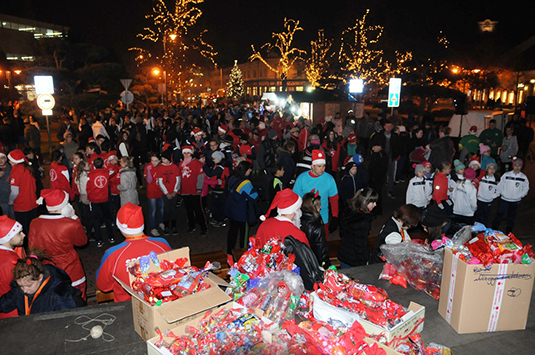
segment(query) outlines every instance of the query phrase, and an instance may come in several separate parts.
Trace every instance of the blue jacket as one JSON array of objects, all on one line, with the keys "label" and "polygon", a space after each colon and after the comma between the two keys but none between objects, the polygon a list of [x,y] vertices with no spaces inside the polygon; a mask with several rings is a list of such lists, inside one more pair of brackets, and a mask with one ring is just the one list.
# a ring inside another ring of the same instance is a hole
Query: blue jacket
[{"label": "blue jacket", "polygon": [[248,180],[239,180],[236,176],[232,176],[229,180],[227,184],[229,191],[225,207],[225,215],[231,219],[240,222],[247,222],[247,199],[252,197],[255,201],[258,197],[258,193],[254,191],[252,183]]}]

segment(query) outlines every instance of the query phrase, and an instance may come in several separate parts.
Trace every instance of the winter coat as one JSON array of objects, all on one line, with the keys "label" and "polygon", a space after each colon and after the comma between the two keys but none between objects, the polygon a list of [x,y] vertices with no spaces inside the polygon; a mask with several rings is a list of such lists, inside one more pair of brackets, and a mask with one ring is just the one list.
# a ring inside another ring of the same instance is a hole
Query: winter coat
[{"label": "winter coat", "polygon": [[358,266],[368,264],[370,259],[370,244],[368,239],[371,229],[371,222],[373,218],[372,214],[361,212],[363,211],[355,212],[350,208],[346,208],[342,213],[340,220],[340,237],[341,241],[338,253],[338,259],[342,262],[351,266]]},{"label": "winter coat", "polygon": [[309,242],[311,248],[318,261],[320,266],[324,268],[328,268],[331,264],[329,259],[326,235],[325,227],[321,218],[318,221],[313,214],[309,212],[303,212],[301,218],[301,229],[305,234]]},{"label": "winter coat", "polygon": [[125,168],[120,170],[120,185],[117,186],[117,188],[120,192],[121,207],[128,202],[130,202],[136,205],[139,205],[139,200],[138,193],[136,187],[137,186],[136,169]]},{"label": "winter coat", "polygon": [[296,164],[292,157],[291,153],[284,149],[279,149],[277,160],[277,162],[283,165],[284,169],[284,174],[281,178],[282,183],[286,186],[290,186],[290,182],[295,176]]},{"label": "winter coat", "polygon": [[[49,281],[43,288],[41,292],[34,300],[29,314],[34,314],[74,308],[83,305],[83,301],[81,297],[81,291],[71,286],[71,278],[61,269],[52,265],[44,265],[43,274],[43,281],[50,277]],[[0,298],[0,312],[5,313],[17,309],[19,315],[25,315],[25,295],[14,279],[10,284],[11,290]],[[28,297],[30,304],[32,301],[32,297]]]}]

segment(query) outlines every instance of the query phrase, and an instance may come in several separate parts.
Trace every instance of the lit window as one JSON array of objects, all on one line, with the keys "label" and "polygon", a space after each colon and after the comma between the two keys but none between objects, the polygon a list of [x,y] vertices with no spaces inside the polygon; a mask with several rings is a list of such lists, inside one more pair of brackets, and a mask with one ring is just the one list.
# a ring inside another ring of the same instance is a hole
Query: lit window
[{"label": "lit window", "polygon": [[295,86],[295,91],[300,91],[298,92],[303,91],[304,91],[304,87],[302,86],[297,86],[296,88]]}]

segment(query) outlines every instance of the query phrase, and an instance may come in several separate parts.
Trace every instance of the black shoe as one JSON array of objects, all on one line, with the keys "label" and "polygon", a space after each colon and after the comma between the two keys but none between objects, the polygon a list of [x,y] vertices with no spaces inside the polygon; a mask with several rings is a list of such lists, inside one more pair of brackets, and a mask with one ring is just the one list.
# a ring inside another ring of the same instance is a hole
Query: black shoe
[{"label": "black shoe", "polygon": [[163,232],[165,236],[166,235],[169,235],[170,233],[169,229],[170,228],[166,227]]},{"label": "black shoe", "polygon": [[103,241],[98,241],[97,243],[97,247],[99,247],[99,248],[103,246],[104,245]]},{"label": "black shoe", "polygon": [[174,235],[178,234],[177,228],[175,227],[173,227],[172,230],[172,234]]},{"label": "black shoe", "polygon": [[194,228],[189,228],[188,231],[190,233],[192,233],[196,231],[196,230],[195,226]]},{"label": "black shoe", "polygon": [[204,237],[206,236],[208,231],[206,230],[201,232],[201,236]]},{"label": "black shoe", "polygon": [[388,195],[387,196],[392,199],[395,199],[396,198],[394,194],[392,193],[388,193]]},{"label": "black shoe", "polygon": [[115,239],[113,238],[108,238],[108,239],[111,244],[114,244],[115,243]]},{"label": "black shoe", "polygon": [[88,239],[89,242],[93,242],[97,240],[95,238],[94,235],[90,235]]}]

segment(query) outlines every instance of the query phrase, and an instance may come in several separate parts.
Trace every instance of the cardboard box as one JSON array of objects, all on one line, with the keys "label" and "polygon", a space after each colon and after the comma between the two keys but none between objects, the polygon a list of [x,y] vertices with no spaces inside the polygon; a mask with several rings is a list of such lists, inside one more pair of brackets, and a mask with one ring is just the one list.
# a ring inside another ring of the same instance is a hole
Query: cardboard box
[{"label": "cardboard box", "polygon": [[[130,275],[130,284],[128,285],[116,278],[126,291],[132,295],[132,305],[134,325],[135,330],[145,341],[150,338],[156,336],[155,327],[158,327],[162,332],[175,327],[179,324],[195,317],[199,313],[226,303],[232,300],[219,286],[227,287],[229,285],[211,272],[204,282],[210,283],[210,288],[174,301],[165,303],[160,306],[152,306],[136,293],[130,286],[134,278]],[[190,266],[190,261],[189,248],[187,247],[159,254],[158,255],[158,260],[173,260],[184,257],[188,259],[186,266]],[[156,271],[156,267],[152,264],[148,272]]]},{"label": "cardboard box", "polygon": [[445,254],[438,311],[447,322],[459,333],[488,332],[525,329],[534,281],[535,263],[530,265],[518,264],[493,264],[491,269],[487,270],[481,265],[471,265],[466,263],[453,254],[450,249],[446,249]]},{"label": "cardboard box", "polygon": [[396,348],[399,344],[411,335],[419,333],[423,330],[423,326],[425,317],[425,307],[413,302],[410,303],[407,314],[402,317],[403,322],[388,330],[380,326],[361,318],[358,314],[338,307],[333,306],[322,300],[321,300],[314,291],[313,296],[313,312],[315,318],[321,321],[326,321],[333,319],[340,321],[349,326],[351,326],[356,320],[360,323],[368,334],[373,335],[383,334],[387,340],[386,345],[392,348]]},{"label": "cardboard box", "polygon": [[[165,349],[160,349],[154,345],[159,339],[159,335],[147,340],[147,355],[173,355]],[[186,329],[190,326],[197,327],[200,319],[202,318],[202,314],[172,329],[173,333],[178,336],[186,334]],[[380,348],[384,349],[387,355],[401,355],[401,354],[386,346],[382,344],[377,343]],[[230,309],[235,308],[242,308],[242,306],[236,303],[229,303],[213,311],[215,312],[222,308]],[[376,343],[376,341],[372,339],[366,337],[364,340],[370,345]],[[172,341],[172,338],[165,338],[168,342]]]}]

